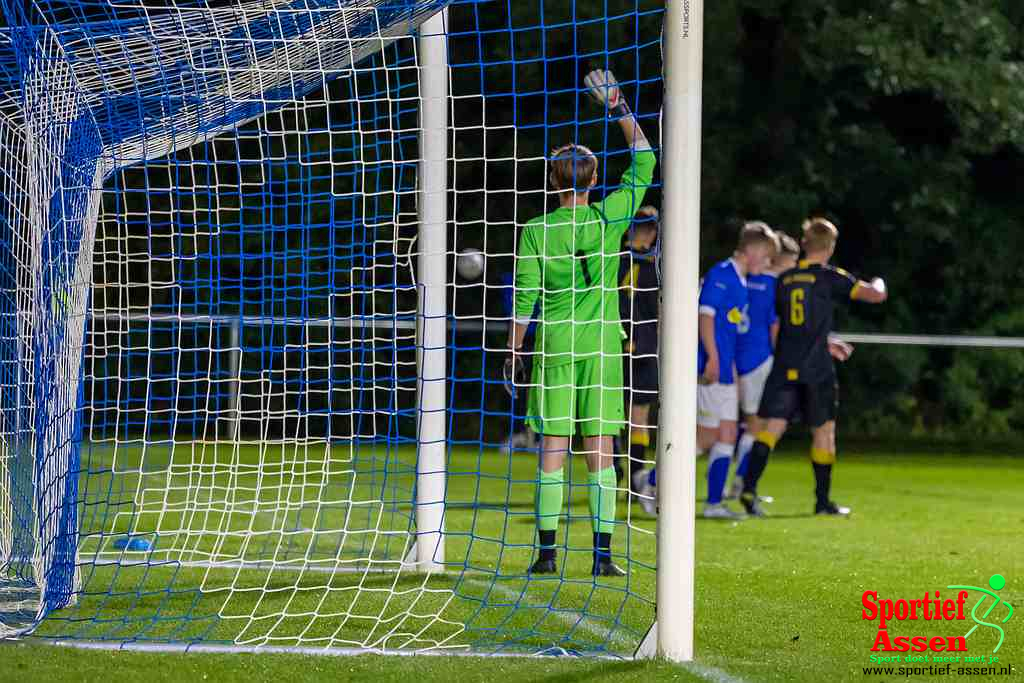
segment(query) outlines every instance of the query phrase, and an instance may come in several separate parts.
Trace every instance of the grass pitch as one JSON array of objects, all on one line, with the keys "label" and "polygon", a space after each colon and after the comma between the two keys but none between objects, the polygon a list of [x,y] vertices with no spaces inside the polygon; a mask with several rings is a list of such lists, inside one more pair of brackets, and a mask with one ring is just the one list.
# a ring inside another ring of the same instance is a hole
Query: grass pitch
[{"label": "grass pitch", "polygon": [[[775,496],[771,519],[726,523],[697,520],[697,666],[683,669],[662,663],[592,661],[570,658],[480,660],[449,657],[322,657],[92,652],[42,646],[34,639],[3,647],[0,677],[94,680],[102,675],[125,680],[232,680],[313,679],[436,680],[612,680],[867,681],[907,679],[899,671],[866,673],[879,625],[861,619],[863,591],[876,590],[880,598],[916,599],[952,584],[984,586],[995,572],[1008,579],[1001,596],[1018,610],[1024,603],[1024,521],[1019,492],[1024,489],[1024,463],[1012,457],[975,454],[940,448],[896,453],[846,447],[835,473],[834,498],[854,508],[851,519],[813,518],[810,467],[802,454],[776,455],[764,478],[763,491]],[[626,653],[653,617],[653,521],[620,503],[620,519],[629,519],[630,581],[592,581],[586,576],[590,537],[584,488],[571,488],[564,577],[528,581],[522,574],[530,556],[533,461],[525,456],[459,451],[454,454],[450,490],[448,561],[464,559],[469,570],[423,584],[422,578],[389,574],[303,575],[245,569],[176,569],[138,565],[139,576],[116,576],[115,567],[100,567],[88,583],[92,594],[39,629],[44,635],[86,638],[129,636],[133,632],[153,640],[187,637],[279,644],[335,636],[358,644],[430,643],[528,651],[551,646]],[[1024,614],[1007,623],[998,666],[1024,667]],[[959,635],[960,623],[906,621],[890,624],[890,636]],[[990,654],[997,640],[992,629],[981,629],[968,639],[969,655]],[[242,523],[228,518],[217,523],[227,531],[223,546]],[[305,547],[326,548],[331,542],[313,546],[300,529],[292,540]],[[1005,674],[971,675],[966,680],[1006,680]],[[209,595],[185,588],[200,585],[224,589]],[[924,674],[916,680],[957,680],[962,677]],[[191,539],[195,558],[213,550]],[[399,509],[388,520],[398,532],[404,519]],[[615,548],[626,552],[626,533],[619,533]],[[198,528],[175,519],[167,528]],[[584,478],[579,462],[572,473],[577,484]],[[324,615],[311,628],[308,613]],[[278,543],[274,558],[287,559]]]}]

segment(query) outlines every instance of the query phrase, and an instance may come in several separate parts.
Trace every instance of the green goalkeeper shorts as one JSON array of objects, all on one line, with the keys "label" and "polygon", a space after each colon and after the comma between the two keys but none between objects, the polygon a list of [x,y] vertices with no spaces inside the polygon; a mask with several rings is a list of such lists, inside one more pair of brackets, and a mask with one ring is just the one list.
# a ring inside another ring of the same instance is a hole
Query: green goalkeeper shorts
[{"label": "green goalkeeper shorts", "polygon": [[584,436],[613,436],[619,434],[625,426],[622,357],[615,355],[596,356],[547,368],[540,362],[534,364],[527,408],[527,423],[536,433],[553,436],[571,436],[578,432]]}]

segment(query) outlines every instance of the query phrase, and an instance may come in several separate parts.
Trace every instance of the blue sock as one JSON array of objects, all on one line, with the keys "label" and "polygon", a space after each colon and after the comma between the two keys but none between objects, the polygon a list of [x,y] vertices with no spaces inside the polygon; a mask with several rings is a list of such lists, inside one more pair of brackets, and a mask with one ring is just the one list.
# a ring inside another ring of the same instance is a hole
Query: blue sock
[{"label": "blue sock", "polygon": [[756,440],[752,434],[744,433],[739,440],[738,448],[739,462],[735,472],[737,476],[745,477],[749,462],[749,454]]},{"label": "blue sock", "polygon": [[657,470],[655,466],[655,468],[651,468],[648,474],[648,481],[649,485],[657,487]]},{"label": "blue sock", "polygon": [[707,504],[719,504],[723,497],[726,481],[728,477],[729,467],[735,445],[718,442],[711,449],[709,455]]}]

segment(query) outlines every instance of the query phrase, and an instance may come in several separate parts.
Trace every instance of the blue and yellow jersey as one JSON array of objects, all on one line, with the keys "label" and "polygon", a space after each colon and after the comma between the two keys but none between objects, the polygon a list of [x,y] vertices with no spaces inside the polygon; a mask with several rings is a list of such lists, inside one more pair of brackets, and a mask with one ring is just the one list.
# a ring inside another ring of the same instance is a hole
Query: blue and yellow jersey
[{"label": "blue and yellow jersey", "polygon": [[[699,302],[700,313],[713,316],[715,321],[715,338],[718,352],[720,371],[719,384],[732,384],[734,380],[733,368],[735,361],[736,343],[739,327],[743,321],[748,301],[748,295],[746,281],[731,258],[714,266],[707,274],[702,284]],[[707,354],[702,344],[699,344],[698,359],[698,373],[702,374],[706,366]]]},{"label": "blue and yellow jersey", "polygon": [[775,298],[777,277],[773,274],[766,273],[747,276],[748,308],[738,331],[736,358],[737,372],[742,376],[758,368],[774,354],[771,336],[771,328],[777,320]]}]

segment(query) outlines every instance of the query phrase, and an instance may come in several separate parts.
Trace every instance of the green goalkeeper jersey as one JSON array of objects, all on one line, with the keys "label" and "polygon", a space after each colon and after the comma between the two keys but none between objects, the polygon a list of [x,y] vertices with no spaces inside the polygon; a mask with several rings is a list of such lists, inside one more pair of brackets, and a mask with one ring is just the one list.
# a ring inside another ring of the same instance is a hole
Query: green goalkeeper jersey
[{"label": "green goalkeeper jersey", "polygon": [[517,251],[515,313],[518,322],[529,321],[539,298],[540,308],[536,337],[537,360],[548,367],[569,363],[603,354],[621,354],[622,329],[620,324],[618,276],[622,237],[629,228],[651,182],[656,162],[655,154],[649,149],[634,149],[632,163],[622,178],[620,186],[603,200],[587,206],[565,207],[530,221],[522,230]]}]

